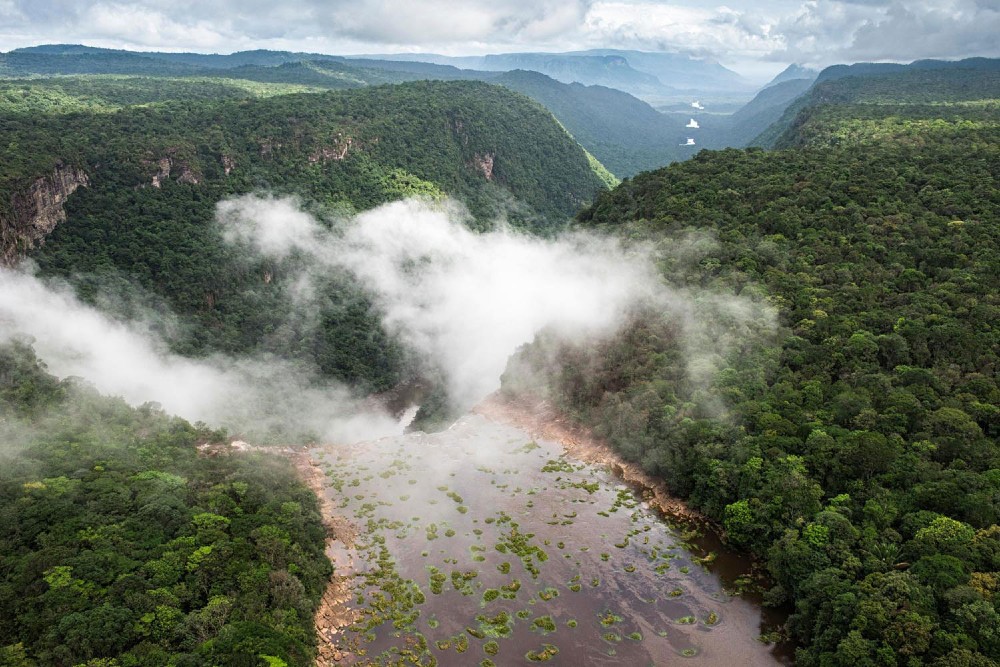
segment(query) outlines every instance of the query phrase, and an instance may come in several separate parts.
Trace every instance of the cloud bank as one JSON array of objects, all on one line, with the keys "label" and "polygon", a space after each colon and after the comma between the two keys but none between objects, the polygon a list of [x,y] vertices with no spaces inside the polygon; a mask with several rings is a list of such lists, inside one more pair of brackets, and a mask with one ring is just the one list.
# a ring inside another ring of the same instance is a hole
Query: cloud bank
[{"label": "cloud bank", "polygon": [[98,46],[147,49],[219,51],[265,48],[332,53],[440,52],[454,55],[531,50],[568,50],[593,47],[677,51],[713,58],[746,73],[769,61],[821,65],[864,60],[903,60],[1000,55],[1000,5],[984,0],[739,0],[709,4],[685,0],[430,0],[416,4],[407,0],[292,0],[277,4],[254,0],[221,0],[212,3],[96,0],[0,0],[0,50],[44,42],[82,42]]},{"label": "cloud bank", "polygon": [[0,269],[0,340],[20,338],[30,341],[50,372],[60,377],[80,377],[103,393],[122,397],[134,406],[148,402],[159,403],[169,413],[262,438],[272,435],[314,437],[330,441],[352,441],[402,433],[403,424],[377,407],[353,398],[345,387],[318,384],[310,370],[273,358],[229,358],[191,359],[169,353],[163,341],[150,332],[149,321],[123,323],[77,300],[68,286],[42,281],[26,270]]},{"label": "cloud bank", "polygon": [[545,327],[567,336],[591,336],[612,332],[636,303],[661,298],[664,288],[648,255],[624,253],[614,241],[576,234],[549,241],[503,229],[483,234],[472,233],[461,221],[464,214],[453,205],[411,201],[393,203],[360,215],[343,228],[329,229],[302,212],[293,200],[247,196],[220,204],[219,217],[229,239],[277,261],[296,256],[301,273],[292,282],[292,298],[311,294],[309,286],[333,270],[346,270],[374,294],[387,329],[444,375],[455,406],[467,409],[499,387],[500,376],[511,353]]},{"label": "cloud bank", "polygon": [[[618,240],[579,233],[548,240],[500,228],[490,233],[474,233],[462,223],[468,216],[456,203],[409,200],[386,205],[346,220],[322,221],[303,211],[298,201],[249,195],[219,203],[216,218],[228,242],[250,255],[268,257],[280,268],[281,282],[296,318],[305,321],[318,311],[318,298],[331,274],[347,275],[370,293],[387,329],[429,370],[444,381],[453,409],[468,409],[497,389],[511,354],[543,330],[564,340],[583,344],[615,334],[637,310],[653,309],[677,323],[691,379],[707,385],[728,354],[774,328],[774,313],[751,298],[669,288],[662,280],[655,261],[699,261],[712,239],[678,239],[655,251],[647,245],[624,249]],[[155,401],[172,414],[260,437],[308,433],[327,441],[348,442],[400,433],[405,426],[369,401],[355,398],[347,388],[320,381],[313,368],[272,357],[190,359],[171,354],[155,332],[163,314],[123,322],[77,300],[68,286],[39,280],[28,269],[0,271],[0,340],[29,336],[40,358],[57,377],[80,376],[104,393],[122,396],[132,404]]]}]

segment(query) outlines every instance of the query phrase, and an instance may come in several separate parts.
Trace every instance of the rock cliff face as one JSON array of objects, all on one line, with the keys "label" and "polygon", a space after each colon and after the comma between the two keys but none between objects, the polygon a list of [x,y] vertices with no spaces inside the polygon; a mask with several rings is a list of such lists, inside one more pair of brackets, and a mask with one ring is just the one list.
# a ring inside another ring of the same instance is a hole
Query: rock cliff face
[{"label": "rock cliff face", "polygon": [[68,197],[80,187],[89,185],[89,178],[83,170],[75,167],[58,164],[51,174],[36,179],[27,190],[14,194],[11,198],[9,212],[0,212],[0,265],[10,266],[15,263],[54,229],[56,225],[66,220],[64,205]]}]

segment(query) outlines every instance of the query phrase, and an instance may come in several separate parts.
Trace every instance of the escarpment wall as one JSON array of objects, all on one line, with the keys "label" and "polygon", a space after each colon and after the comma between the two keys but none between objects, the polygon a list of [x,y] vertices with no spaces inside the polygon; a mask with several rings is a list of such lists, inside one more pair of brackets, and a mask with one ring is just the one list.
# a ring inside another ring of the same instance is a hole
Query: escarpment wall
[{"label": "escarpment wall", "polygon": [[0,265],[10,266],[18,261],[27,252],[34,247],[60,223],[66,220],[64,205],[69,196],[80,187],[89,185],[89,179],[86,173],[80,168],[59,164],[49,175],[37,178],[27,189],[16,193],[11,197],[8,211],[0,213]]}]

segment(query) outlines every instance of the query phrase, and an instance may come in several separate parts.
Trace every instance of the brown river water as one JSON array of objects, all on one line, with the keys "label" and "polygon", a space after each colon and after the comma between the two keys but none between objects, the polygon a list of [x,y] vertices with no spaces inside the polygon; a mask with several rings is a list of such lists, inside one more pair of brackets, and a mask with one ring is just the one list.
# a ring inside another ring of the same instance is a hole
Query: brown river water
[{"label": "brown river water", "polygon": [[335,513],[355,526],[356,536],[351,547],[335,542],[329,553],[353,592],[346,605],[356,622],[334,637],[342,664],[496,666],[543,663],[575,666],[594,665],[765,666],[789,664],[788,652],[758,639],[782,619],[767,615],[752,596],[732,595],[734,582],[748,571],[749,563],[726,551],[710,533],[694,538],[684,526],[672,527],[605,467],[586,464],[567,455],[560,443],[534,438],[519,428],[474,414],[462,418],[448,430],[430,435],[417,433],[349,446],[317,448],[310,453],[325,474],[327,500]]}]

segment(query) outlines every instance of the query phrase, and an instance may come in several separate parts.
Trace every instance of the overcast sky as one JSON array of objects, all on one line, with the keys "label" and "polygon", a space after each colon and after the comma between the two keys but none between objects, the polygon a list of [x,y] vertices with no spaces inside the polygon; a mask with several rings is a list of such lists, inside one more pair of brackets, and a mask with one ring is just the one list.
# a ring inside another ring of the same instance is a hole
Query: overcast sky
[{"label": "overcast sky", "polygon": [[263,48],[343,54],[423,51],[459,55],[526,50],[558,51],[598,47],[685,51],[708,57],[755,78],[772,74],[791,62],[818,65],[865,60],[907,61],[928,57],[1000,56],[1000,0],[730,0],[723,2],[636,0],[138,0],[130,3],[111,0],[0,0],[0,51],[41,43],[77,43],[118,48],[219,52]]}]

